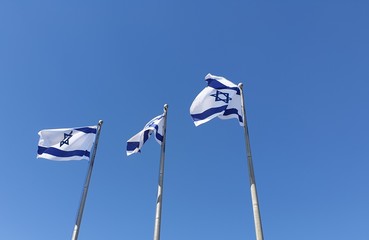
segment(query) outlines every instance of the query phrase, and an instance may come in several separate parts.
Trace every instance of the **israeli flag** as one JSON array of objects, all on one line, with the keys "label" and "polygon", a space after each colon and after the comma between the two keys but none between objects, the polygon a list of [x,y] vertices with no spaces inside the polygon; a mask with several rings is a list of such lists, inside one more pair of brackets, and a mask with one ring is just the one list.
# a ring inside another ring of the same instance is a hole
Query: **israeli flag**
[{"label": "israeli flag", "polygon": [[140,152],[143,145],[145,143],[152,133],[154,133],[156,141],[161,145],[163,141],[164,118],[164,113],[154,118],[148,122],[142,130],[127,141],[127,147],[126,151],[127,155],[128,156],[134,153]]},{"label": "israeli flag", "polygon": [[193,119],[195,125],[198,126],[209,121],[216,117],[223,119],[237,118],[239,122],[242,127],[244,123],[242,115],[241,94],[241,89],[236,85],[230,81],[223,77],[215,76],[208,73],[205,78],[208,84],[208,86],[197,95],[190,108],[190,113]]},{"label": "israeli flag", "polygon": [[41,158],[58,161],[81,160],[85,159],[89,160],[90,156],[90,152],[94,142],[97,130],[97,126],[88,126],[86,127],[74,128],[52,129],[41,130],[38,134],[40,137],[39,141],[38,146],[37,158]]}]

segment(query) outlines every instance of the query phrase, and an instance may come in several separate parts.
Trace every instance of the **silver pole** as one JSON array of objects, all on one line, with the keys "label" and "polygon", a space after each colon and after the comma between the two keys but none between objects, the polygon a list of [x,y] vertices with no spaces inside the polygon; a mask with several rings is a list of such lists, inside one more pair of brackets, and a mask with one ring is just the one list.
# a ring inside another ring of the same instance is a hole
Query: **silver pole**
[{"label": "silver pole", "polygon": [[244,131],[246,147],[249,174],[250,186],[252,202],[253,208],[254,220],[256,235],[256,239],[259,240],[263,240],[263,235],[261,219],[259,207],[258,202],[258,198],[256,185],[253,165],[252,158],[250,143],[249,133],[248,130],[246,114],[245,102],[243,94],[243,85],[244,84],[240,83],[238,85],[240,89],[242,101],[242,107],[244,123]]},{"label": "silver pole", "polygon": [[161,217],[162,204],[163,194],[163,188],[164,168],[165,151],[166,135],[166,130],[167,116],[168,106],[166,103],[164,106],[164,114],[163,135],[163,141],[161,145],[160,167],[159,173],[158,190],[156,206],[155,226],[154,229],[154,240],[160,240]]},{"label": "silver pole", "polygon": [[72,240],[77,240],[78,238],[83,212],[89,186],[90,180],[92,173],[98,143],[100,134],[101,127],[104,121],[100,120],[97,127],[97,135],[96,133],[95,141],[92,154],[90,161],[89,167],[84,186],[84,188],[81,200],[77,217],[72,236]]}]

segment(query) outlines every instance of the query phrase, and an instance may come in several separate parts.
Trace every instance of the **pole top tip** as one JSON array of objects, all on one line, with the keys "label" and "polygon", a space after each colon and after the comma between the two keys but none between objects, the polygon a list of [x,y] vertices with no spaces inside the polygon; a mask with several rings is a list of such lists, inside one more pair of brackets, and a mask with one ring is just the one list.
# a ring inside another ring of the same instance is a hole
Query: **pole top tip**
[{"label": "pole top tip", "polygon": [[167,110],[168,108],[168,104],[164,104],[164,110]]},{"label": "pole top tip", "polygon": [[103,124],[103,120],[99,120],[98,124],[101,126]]},{"label": "pole top tip", "polygon": [[243,83],[239,83],[238,86],[238,87],[243,88]]}]

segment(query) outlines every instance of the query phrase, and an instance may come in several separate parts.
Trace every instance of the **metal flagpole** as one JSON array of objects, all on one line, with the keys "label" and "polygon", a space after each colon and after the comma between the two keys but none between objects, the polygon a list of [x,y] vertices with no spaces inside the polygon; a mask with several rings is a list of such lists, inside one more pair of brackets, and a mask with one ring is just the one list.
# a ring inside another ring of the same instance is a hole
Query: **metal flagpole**
[{"label": "metal flagpole", "polygon": [[160,167],[159,173],[158,190],[156,206],[155,226],[154,229],[154,240],[160,240],[160,236],[161,218],[162,203],[163,195],[163,188],[164,168],[165,151],[166,135],[166,130],[167,116],[168,106],[166,103],[164,106],[164,114],[163,135],[163,141],[161,145]]},{"label": "metal flagpole", "polygon": [[78,238],[83,212],[89,186],[90,180],[92,173],[94,162],[95,157],[101,129],[103,122],[104,121],[100,120],[97,127],[97,133],[95,139],[95,141],[91,158],[90,157],[90,162],[89,167],[84,186],[84,188],[77,217],[73,232],[72,239],[73,240],[77,240]]},{"label": "metal flagpole", "polygon": [[240,83],[238,85],[240,89],[242,101],[242,107],[244,123],[244,131],[246,148],[249,174],[250,186],[252,201],[253,208],[254,220],[256,235],[256,239],[259,240],[263,240],[263,235],[261,219],[259,207],[258,202],[258,198],[256,185],[254,172],[252,158],[250,143],[248,128],[247,123],[246,113],[245,102],[243,94],[243,85],[244,84]]}]

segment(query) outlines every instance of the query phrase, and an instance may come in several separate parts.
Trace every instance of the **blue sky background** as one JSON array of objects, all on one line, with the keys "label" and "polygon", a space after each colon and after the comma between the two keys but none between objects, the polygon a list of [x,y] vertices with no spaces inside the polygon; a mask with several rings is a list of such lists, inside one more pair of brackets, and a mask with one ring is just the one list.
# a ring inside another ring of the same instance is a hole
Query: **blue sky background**
[{"label": "blue sky background", "polygon": [[148,120],[160,114],[165,103],[169,104],[161,240],[194,240],[255,239],[243,130],[235,119],[224,121],[217,119],[196,128],[189,114],[189,108],[194,98],[206,85],[204,78],[207,73],[224,76],[235,83],[243,82],[256,178],[265,239],[301,240],[322,239],[369,239],[368,111],[369,91],[369,1],[308,1],[244,1],[238,0],[216,1],[150,1],[146,0],[124,1],[57,1],[36,0],[32,1],[2,0],[0,4],[0,60],[1,158],[0,179],[0,239],[65,240],[71,237],[88,165],[87,161],[55,162],[36,158],[38,131],[42,129],[95,125],[101,118],[104,122],[79,236],[80,240],[121,239],[139,240],[152,239],[153,234],[160,148],[153,138],[149,140],[141,153],[127,158],[125,154],[126,141],[140,130]]}]

